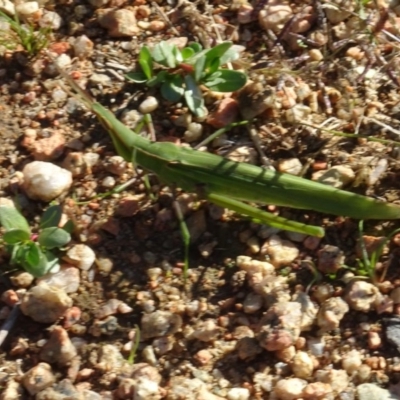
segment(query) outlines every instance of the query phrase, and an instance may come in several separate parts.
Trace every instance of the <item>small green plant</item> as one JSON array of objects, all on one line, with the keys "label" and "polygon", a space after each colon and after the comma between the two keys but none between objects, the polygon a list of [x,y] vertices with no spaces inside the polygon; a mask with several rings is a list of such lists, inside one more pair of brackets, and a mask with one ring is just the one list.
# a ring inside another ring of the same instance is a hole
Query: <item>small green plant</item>
[{"label": "small green plant", "polygon": [[[204,85],[211,90],[222,92],[233,92],[244,86],[247,80],[246,75],[242,72],[220,67],[239,58],[239,52],[233,47],[231,42],[223,42],[213,48],[203,50],[200,44],[195,42],[180,50],[175,45],[162,41],[151,50],[146,46],[142,47],[139,54],[139,63],[142,71],[127,73],[126,78],[137,83],[146,83],[148,87],[160,86],[161,94],[167,101],[178,102],[183,96],[190,110],[198,117],[206,116],[206,110],[200,85]],[[159,67],[159,71],[155,72],[155,67]]]},{"label": "small green plant", "polygon": [[56,272],[59,267],[58,259],[53,251],[66,245],[71,239],[70,232],[73,227],[72,221],[68,221],[62,229],[58,227],[62,215],[62,211],[61,207],[57,205],[52,205],[43,214],[40,221],[38,233],[32,233],[27,221],[23,216],[16,208],[7,206],[0,206],[0,224],[6,229],[2,239],[6,246],[7,251],[11,254],[11,265],[16,265],[20,266],[36,277],[40,277],[48,272]]},{"label": "small green plant", "polygon": [[36,31],[34,26],[31,24],[22,24],[17,15],[13,18],[1,11],[0,12],[0,22],[4,21],[11,27],[8,29],[2,29],[0,33],[0,45],[1,45],[10,50],[15,50],[20,44],[27,53],[30,58],[36,55],[48,45],[51,28],[49,27],[41,27]]},{"label": "small green plant", "polygon": [[370,279],[375,284],[382,281],[384,278],[386,270],[381,276],[379,280],[376,273],[376,268],[379,261],[386,245],[396,234],[400,232],[400,228],[393,231],[387,236],[382,241],[376,249],[369,256],[363,236],[363,223],[362,219],[359,223],[359,241],[361,250],[362,258],[357,260],[357,264],[356,272],[358,276],[366,277]]}]

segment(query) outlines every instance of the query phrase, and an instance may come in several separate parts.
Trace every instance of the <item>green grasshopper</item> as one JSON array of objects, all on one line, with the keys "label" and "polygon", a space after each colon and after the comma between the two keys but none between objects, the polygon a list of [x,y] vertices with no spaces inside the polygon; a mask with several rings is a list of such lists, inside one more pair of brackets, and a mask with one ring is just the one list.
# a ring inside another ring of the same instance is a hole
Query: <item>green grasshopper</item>
[{"label": "green grasshopper", "polygon": [[[182,189],[188,192],[196,192],[203,198],[218,205],[249,217],[259,223],[282,229],[319,237],[324,237],[324,228],[317,226],[308,225],[277,216],[246,203],[268,204],[317,211],[324,213],[361,219],[400,219],[400,207],[364,196],[341,190],[302,178],[245,163],[231,161],[221,156],[165,142],[153,142],[135,133],[118,120],[112,112],[93,100],[65,72],[59,71],[69,83],[76,93],[75,94],[98,119],[109,134],[117,152],[126,160],[138,165],[145,170],[155,173],[162,182]],[[184,236],[184,241],[188,244],[188,239]]]}]

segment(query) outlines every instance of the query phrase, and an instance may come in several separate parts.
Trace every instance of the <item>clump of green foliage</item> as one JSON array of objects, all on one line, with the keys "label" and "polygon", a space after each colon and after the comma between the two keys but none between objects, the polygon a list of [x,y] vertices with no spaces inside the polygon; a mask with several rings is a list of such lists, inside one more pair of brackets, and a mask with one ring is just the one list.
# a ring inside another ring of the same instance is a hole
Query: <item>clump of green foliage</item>
[{"label": "clump of green foliage", "polygon": [[43,49],[48,45],[50,39],[51,27],[40,27],[36,30],[32,24],[25,24],[20,21],[17,14],[12,18],[0,10],[0,22],[3,21],[10,25],[10,29],[1,30],[0,35],[0,45],[9,50],[15,50],[20,45],[26,52],[29,57],[34,57]]},{"label": "clump of green foliage", "polygon": [[49,272],[56,272],[59,267],[59,261],[54,251],[63,247],[70,242],[71,238],[70,233],[74,227],[70,220],[61,228],[57,227],[61,221],[62,211],[61,207],[57,205],[52,205],[43,214],[40,221],[38,234],[32,232],[26,219],[16,208],[7,206],[0,206],[0,224],[4,227],[5,232],[2,238],[8,252],[11,256],[10,264],[20,266],[35,277],[39,277]]},{"label": "clump of green foliage", "polygon": [[148,87],[160,86],[161,94],[167,101],[177,102],[183,97],[190,110],[198,117],[204,117],[206,113],[202,91],[199,85],[203,85],[213,91],[224,92],[234,92],[245,85],[247,78],[243,72],[224,68],[222,66],[239,58],[239,53],[231,42],[223,42],[212,48],[203,50],[201,44],[194,42],[180,50],[173,44],[163,41],[154,46],[151,50],[146,46],[141,47],[139,55],[140,72],[131,72],[126,75],[127,79],[139,83],[146,83]]}]

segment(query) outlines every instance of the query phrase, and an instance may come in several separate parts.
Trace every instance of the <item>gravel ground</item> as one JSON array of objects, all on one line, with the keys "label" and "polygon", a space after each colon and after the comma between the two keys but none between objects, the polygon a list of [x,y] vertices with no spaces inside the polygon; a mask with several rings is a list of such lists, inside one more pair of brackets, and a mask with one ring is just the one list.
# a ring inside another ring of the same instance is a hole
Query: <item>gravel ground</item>
[{"label": "gravel ground", "polygon": [[[326,228],[325,238],[318,239],[257,225],[178,190],[176,195],[191,233],[190,266],[187,281],[183,276],[183,243],[172,206],[173,192],[149,175],[151,198],[139,170],[118,157],[107,134],[96,119],[68,92],[48,54],[97,100],[112,111],[127,125],[133,127],[142,108],[155,107],[152,117],[156,139],[194,146],[224,124],[251,118],[249,129],[237,126],[212,143],[207,150],[238,160],[274,168],[398,204],[399,174],[400,57],[400,2],[383,0],[281,1],[165,0],[74,0],[29,2],[0,0],[0,10],[30,23],[37,33],[41,27],[51,26],[45,50],[30,58],[6,24],[0,25],[0,205],[13,198],[35,230],[41,214],[55,196],[75,226],[73,240],[62,253],[62,270],[38,279],[10,265],[4,246],[0,251],[1,276],[0,399],[91,399],[245,400],[250,399],[361,400],[400,399],[400,277],[399,268],[400,236],[395,235],[388,241],[370,277],[357,261],[362,257],[357,220],[271,206],[269,210],[286,217]],[[208,115],[202,122],[195,119],[184,105],[165,102],[157,90],[125,81],[124,74],[137,67],[137,56],[142,44],[153,44],[166,39],[180,46],[195,40],[210,48],[221,40],[232,40],[242,55],[233,67],[247,71],[249,84],[234,95],[206,94]],[[399,224],[380,221],[365,223],[363,237],[370,256]],[[51,176],[53,185],[45,190],[26,172],[33,168]],[[98,196],[126,182],[124,192]]]}]

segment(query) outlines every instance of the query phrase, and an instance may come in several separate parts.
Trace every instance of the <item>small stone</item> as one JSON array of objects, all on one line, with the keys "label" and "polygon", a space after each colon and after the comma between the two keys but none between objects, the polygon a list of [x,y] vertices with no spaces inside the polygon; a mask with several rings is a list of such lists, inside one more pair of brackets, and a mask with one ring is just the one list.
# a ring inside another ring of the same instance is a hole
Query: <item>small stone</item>
[{"label": "small stone", "polygon": [[114,174],[119,176],[123,174],[127,171],[128,165],[126,161],[120,156],[112,156],[108,158],[107,159],[104,166],[106,170]]},{"label": "small stone", "polygon": [[278,166],[278,168],[279,172],[286,173],[298,176],[301,172],[303,168],[301,161],[297,158],[292,158],[288,159],[279,161]]},{"label": "small stone", "polygon": [[236,261],[236,265],[241,269],[247,272],[251,276],[255,274],[261,274],[262,277],[264,277],[275,273],[275,268],[272,264],[265,261],[256,260],[248,256],[241,255],[237,257]]},{"label": "small stone", "polygon": [[109,344],[105,344],[99,348],[98,353],[98,362],[95,366],[96,369],[102,371],[114,371],[120,369],[126,362],[124,358],[117,347],[113,345]]},{"label": "small stone", "polygon": [[396,347],[399,352],[400,350],[400,318],[398,317],[391,317],[393,318],[388,318],[384,320],[386,327],[385,335],[388,342]]},{"label": "small stone", "polygon": [[47,28],[47,27],[55,31],[59,30],[61,26],[63,21],[60,15],[54,11],[44,10],[43,14],[39,21],[39,26],[43,28]]},{"label": "small stone", "polygon": [[153,32],[158,32],[163,30],[166,28],[166,24],[164,21],[160,21],[154,20],[150,22],[149,25],[148,29]]},{"label": "small stone", "polygon": [[292,361],[292,365],[291,365],[293,373],[297,378],[307,379],[312,376],[314,365],[312,358],[306,352],[302,351],[298,351],[294,357]]},{"label": "small stone", "polygon": [[81,152],[69,152],[61,164],[63,168],[71,172],[74,177],[77,177],[85,174],[89,172],[88,169],[87,165]]},{"label": "small stone", "polygon": [[243,311],[248,314],[251,314],[256,312],[261,309],[261,308],[263,304],[263,300],[262,296],[253,292],[250,292],[246,297],[243,303]]},{"label": "small stone", "polygon": [[368,282],[361,280],[357,280],[355,281],[351,281],[347,286],[345,290],[345,299],[349,305],[352,309],[357,311],[368,312],[374,309],[377,301],[380,297],[378,288],[374,285]]},{"label": "small stone", "polygon": [[1,400],[13,400],[22,398],[24,390],[20,382],[18,382],[11,378],[9,378],[5,383],[5,384],[2,389],[3,390],[1,394]]},{"label": "small stone", "polygon": [[109,299],[106,303],[99,307],[95,312],[95,317],[99,319],[105,318],[106,317],[110,315],[113,315],[118,313],[118,308],[121,302],[120,300],[116,299]]},{"label": "small stone", "polygon": [[282,239],[277,235],[272,235],[264,244],[261,249],[260,253],[263,255],[267,254],[271,257],[271,262],[275,267],[279,267],[289,265],[298,257],[299,253],[299,249],[291,242],[287,240]]},{"label": "small stone", "polygon": [[57,103],[62,103],[66,101],[68,97],[67,93],[64,90],[57,88],[51,92],[51,96],[53,100]]},{"label": "small stone", "polygon": [[94,73],[90,76],[89,80],[91,84],[100,86],[105,87],[111,86],[112,82],[111,78],[108,75],[99,73]]},{"label": "small stone", "polygon": [[26,165],[23,170],[24,181],[23,186],[28,196],[32,199],[48,202],[67,192],[72,184],[72,176],[71,172],[61,168],[51,163],[39,161],[34,161]]},{"label": "small stone", "polygon": [[132,195],[127,195],[120,199],[116,210],[116,214],[123,217],[129,217],[134,215],[138,210],[139,212],[140,205],[140,201],[142,198],[142,196]]},{"label": "small stone", "polygon": [[86,397],[82,397],[80,393],[75,387],[71,380],[67,379],[63,379],[55,384],[54,386],[47,388],[39,393],[35,398],[35,400],[62,400],[66,399],[83,400],[90,400]]},{"label": "small stone", "polygon": [[369,332],[368,335],[368,345],[369,349],[374,350],[378,349],[382,345],[382,341],[380,336],[379,333],[375,332]]},{"label": "small stone", "polygon": [[21,301],[21,311],[26,315],[32,318],[34,321],[44,323],[53,323],[63,316],[67,309],[72,306],[72,299],[61,289],[47,285],[46,283],[42,283],[42,284],[35,286],[25,293]]},{"label": "small stone", "polygon": [[351,183],[355,178],[355,174],[353,170],[349,166],[343,165],[337,165],[325,171],[318,171],[313,174],[312,177],[313,180],[336,188],[342,188],[347,185]]},{"label": "small stone", "polygon": [[302,398],[302,393],[307,384],[307,381],[297,378],[288,378],[286,379],[282,379],[278,381],[273,391],[276,397],[281,400],[293,400]]},{"label": "small stone", "polygon": [[340,322],[344,316],[349,310],[349,307],[347,303],[339,297],[333,297],[326,300],[322,303],[317,316],[317,325],[321,328],[321,332],[328,332],[335,329],[339,327]]},{"label": "small stone", "polygon": [[156,110],[157,109],[159,104],[157,99],[155,97],[151,96],[149,96],[142,102],[141,103],[138,108],[139,110],[142,114],[147,114],[152,112]]},{"label": "small stone", "polygon": [[304,388],[304,389],[302,393],[304,399],[309,400],[318,400],[326,399],[330,398],[328,396],[332,393],[332,389],[330,385],[325,383],[319,382],[314,382],[309,384]]},{"label": "small stone", "polygon": [[357,350],[351,350],[346,354],[342,356],[342,368],[346,371],[349,376],[351,376],[356,373],[362,364],[361,353]]},{"label": "small stone", "polygon": [[333,392],[340,393],[344,391],[348,387],[349,383],[349,378],[345,370],[337,369],[331,369],[329,370],[321,370],[315,371],[318,373],[318,377],[316,379],[331,386]]},{"label": "small stone", "polygon": [[249,389],[245,388],[233,388],[228,391],[227,396],[228,400],[246,400],[250,399],[250,393]]},{"label": "small stone", "polygon": [[85,35],[81,35],[74,40],[72,44],[75,56],[81,59],[89,58],[92,54],[93,53],[94,43]]},{"label": "small stone", "polygon": [[77,244],[70,248],[67,252],[63,259],[80,269],[85,271],[89,270],[92,266],[94,262],[96,257],[94,252],[89,246],[82,244]]},{"label": "small stone", "polygon": [[40,10],[39,9],[39,3],[35,1],[30,1],[22,3],[21,3],[16,6],[16,13],[21,16],[28,16],[35,13]]},{"label": "small stone", "polygon": [[140,31],[137,24],[134,12],[127,9],[102,9],[104,10],[99,10],[98,21],[100,25],[104,28],[108,30],[108,34],[112,37],[128,37],[133,36],[139,33]]},{"label": "small stone", "polygon": [[317,266],[318,270],[326,274],[335,274],[343,266],[345,259],[344,253],[340,249],[339,247],[331,245],[324,245],[318,252],[318,262]]},{"label": "small stone", "polygon": [[70,308],[65,312],[64,317],[63,328],[68,329],[73,325],[77,323],[80,320],[82,312],[81,312],[80,308],[74,306]]},{"label": "small stone", "polygon": [[27,272],[23,271],[19,271],[10,276],[10,278],[12,285],[21,288],[28,288],[32,283],[34,279],[34,276]]},{"label": "small stone", "polygon": [[118,323],[117,318],[113,316],[109,316],[102,320],[95,320],[89,330],[89,333],[94,336],[97,337],[102,336],[100,335],[105,335],[109,336],[115,333],[115,332],[118,328]]},{"label": "small stone", "polygon": [[12,307],[16,305],[20,300],[18,294],[15,290],[9,289],[8,289],[1,294],[1,300],[5,303],[10,307]]},{"label": "small stone", "polygon": [[1,0],[0,3],[0,11],[1,11],[6,14],[13,17],[15,14],[15,7],[13,3],[9,0]]},{"label": "small stone", "polygon": [[195,122],[191,122],[188,126],[188,130],[184,132],[184,140],[189,143],[196,141],[197,141],[201,138],[203,131],[203,125]]},{"label": "small stone", "polygon": [[50,137],[37,140],[33,142],[29,148],[34,157],[38,161],[48,161],[57,158],[61,155],[64,150],[65,144],[65,138],[60,131],[55,131]]},{"label": "small stone", "polygon": [[380,387],[372,383],[364,383],[360,385],[359,384],[356,388],[356,392],[358,397],[358,400],[393,400],[394,398],[390,392],[386,389]]},{"label": "small stone", "polygon": [[162,336],[171,335],[177,332],[181,329],[182,323],[182,319],[178,314],[174,314],[168,311],[163,311],[159,310],[149,314],[144,314],[141,321],[141,336],[143,340]]},{"label": "small stone", "polygon": [[308,119],[308,118],[311,113],[311,108],[305,105],[301,104],[297,104],[292,107],[292,108],[285,111],[285,115],[286,119],[289,123],[295,124]]},{"label": "small stone", "polygon": [[208,342],[216,340],[220,332],[219,328],[216,324],[214,320],[210,319],[204,321],[200,321],[195,325],[194,330],[190,336],[190,338],[194,338],[203,342]]},{"label": "small stone", "polygon": [[63,265],[58,272],[54,273],[49,273],[37,279],[37,284],[44,282],[50,286],[56,287],[62,289],[67,293],[74,293],[78,290],[80,282],[80,278],[79,271],[77,268],[65,265]]},{"label": "small stone", "polygon": [[280,32],[283,28],[285,24],[292,16],[293,12],[290,6],[285,4],[273,4],[265,6],[259,13],[258,16],[260,26],[265,30],[271,30],[276,33]]},{"label": "small stone", "polygon": [[51,364],[56,363],[61,366],[67,365],[77,354],[77,350],[70,340],[68,334],[66,330],[60,326],[57,326],[52,329],[51,334],[49,339],[46,343],[41,350],[39,355],[40,359]]},{"label": "small stone", "polygon": [[113,188],[116,184],[116,182],[115,178],[111,176],[106,176],[101,182],[101,184],[104,188],[109,189]]},{"label": "small stone", "polygon": [[227,158],[228,158],[233,161],[238,162],[243,162],[251,164],[256,164],[257,156],[258,156],[256,151],[254,148],[247,146],[239,146],[227,154]]},{"label": "small stone", "polygon": [[239,110],[238,104],[236,100],[232,98],[228,97],[223,99],[218,105],[216,110],[211,112],[207,118],[207,123],[216,128],[221,128],[226,126],[234,122],[238,116]]},{"label": "small stone", "polygon": [[55,377],[49,364],[42,362],[37,365],[25,373],[22,378],[22,384],[32,397],[46,388],[52,385],[55,381]]}]

